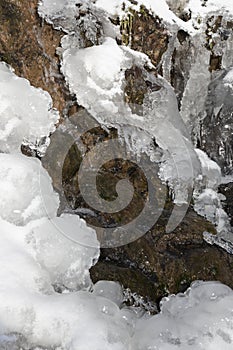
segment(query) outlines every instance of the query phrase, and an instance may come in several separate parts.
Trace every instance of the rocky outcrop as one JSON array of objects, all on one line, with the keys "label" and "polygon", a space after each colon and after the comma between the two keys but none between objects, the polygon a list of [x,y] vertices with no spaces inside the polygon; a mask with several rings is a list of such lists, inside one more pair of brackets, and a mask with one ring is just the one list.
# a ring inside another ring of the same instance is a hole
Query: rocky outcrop
[{"label": "rocky outcrop", "polygon": [[[195,214],[191,207],[182,223],[171,233],[166,233],[165,227],[173,207],[172,201],[168,192],[166,204],[161,217],[153,228],[140,240],[120,248],[102,250],[101,260],[91,271],[94,282],[100,279],[119,280],[124,287],[156,302],[169,292],[174,293],[185,290],[193,280],[199,279],[210,280],[218,280],[233,287],[232,269],[233,265],[233,258],[220,248],[208,245],[203,239],[203,231],[215,233],[215,228],[209,222]],[[37,14],[37,0],[28,1],[24,0],[0,0],[0,59],[12,65],[17,74],[30,80],[31,84],[46,90],[51,94],[56,108],[62,113],[67,113],[72,122],[86,111],[77,105],[68,92],[62,75],[59,70],[59,59],[55,51],[63,34],[42,21]],[[118,159],[108,163],[102,168],[97,180],[99,192],[107,201],[116,198],[115,185],[121,179],[127,177],[132,181],[135,190],[134,199],[129,207],[123,212],[112,215],[95,212],[87,206],[80,194],[77,174],[83,155],[72,142],[72,137],[64,130],[58,132],[60,150],[57,142],[53,142],[53,136],[43,163],[53,180],[54,187],[61,195],[61,211],[66,210],[79,213],[91,224],[108,227],[124,223],[138,214],[143,206],[147,191],[147,187],[145,179],[136,166]],[[140,13],[131,13],[129,19],[121,23],[122,43],[148,55],[161,74],[161,60],[168,46],[169,32],[160,19],[151,15],[145,8],[141,8]],[[192,44],[188,34],[181,30],[176,34],[179,44],[172,54],[171,81],[181,102],[189,74],[191,63],[186,59],[192,49]],[[148,90],[159,89],[159,86],[151,86],[150,82],[145,80],[140,67],[134,66],[126,71],[125,100],[130,104],[142,104],[144,97]],[[81,136],[84,143],[89,150],[98,142],[117,137],[117,132],[113,129],[108,132],[99,126]],[[216,122],[216,127],[205,133],[211,141],[211,145],[206,141],[203,148],[216,154],[216,139],[213,133],[221,139],[222,131]],[[221,73],[210,86],[208,97],[210,102],[215,99],[215,90],[221,86]],[[211,128],[212,105],[208,110],[205,129]],[[64,160],[63,147],[65,141],[72,144]],[[216,117],[220,120],[230,112],[223,107]],[[211,70],[218,69],[218,64],[212,59]],[[157,186],[164,186],[157,176]],[[182,9],[175,9],[182,14]],[[229,97],[224,95],[222,101]],[[230,144],[228,137],[225,142]],[[92,45],[93,41],[86,44]]]},{"label": "rocky outcrop", "polygon": [[125,288],[129,288],[133,291],[158,303],[161,297],[169,293],[175,293],[186,290],[192,281],[199,279],[208,280],[219,280],[228,285],[233,286],[232,272],[233,262],[233,257],[218,247],[208,245],[203,239],[203,231],[214,231],[212,225],[190,210],[183,221],[171,235],[164,232],[165,223],[167,219],[168,212],[165,211],[160,219],[152,230],[139,240],[126,246],[115,249],[103,249],[101,259],[91,271],[92,279],[96,281],[101,278],[118,280]]}]

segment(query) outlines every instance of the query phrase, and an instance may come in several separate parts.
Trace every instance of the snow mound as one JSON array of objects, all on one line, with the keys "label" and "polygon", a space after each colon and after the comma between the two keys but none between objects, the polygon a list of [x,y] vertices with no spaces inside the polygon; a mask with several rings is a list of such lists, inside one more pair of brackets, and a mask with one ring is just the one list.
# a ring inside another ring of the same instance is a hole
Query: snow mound
[{"label": "snow mound", "polygon": [[221,349],[228,350],[232,349],[233,339],[233,334],[232,330],[233,322],[233,291],[228,287],[216,282],[200,282],[196,281],[186,293],[171,296],[162,300],[161,305],[161,313],[147,320],[140,320],[137,324],[132,348],[136,350],[148,350],[152,349],[161,350],[173,350],[177,349],[184,350],[188,349],[199,350],[216,350]]},{"label": "snow mound", "polygon": [[71,290],[85,289],[90,287],[91,283],[89,272],[90,269],[98,259],[99,255],[99,243],[96,238],[96,234],[94,230],[88,227],[83,219],[81,219],[76,215],[70,215],[66,214],[51,220],[46,219],[46,221],[41,225],[33,229],[29,239],[34,250],[36,259],[44,269],[48,272],[53,285],[60,290],[64,290],[64,288]]},{"label": "snow mound", "polygon": [[55,124],[59,118],[59,113],[52,108],[52,100],[49,94],[41,89],[31,86],[28,80],[21,78],[15,75],[13,70],[6,64],[0,61],[0,152],[18,152],[23,141],[25,141],[33,144],[37,144],[41,138],[49,136],[50,133],[55,130]]},{"label": "snow mound", "polygon": [[[79,246],[61,234],[61,241],[55,229],[51,229],[49,221],[42,218],[23,227],[16,226],[0,219],[1,230],[0,245],[0,263],[2,267],[0,273],[0,278],[2,282],[0,286],[0,349],[12,349],[26,348],[42,347],[48,349],[66,349],[73,350],[80,349],[85,350],[94,349],[99,350],[105,349],[124,350],[128,348],[129,340],[129,327],[124,319],[125,315],[114,302],[103,295],[83,291],[59,294],[54,291],[53,286],[54,280],[53,269],[57,267],[60,274],[67,270],[67,274],[63,281],[66,283],[69,272],[76,274],[76,283],[78,283],[81,275],[85,275],[86,270],[97,257],[98,248],[86,248],[87,244],[92,245],[97,243],[94,231],[87,228],[78,217],[65,216],[54,221],[58,227],[66,232],[70,230],[70,225],[75,225],[75,230],[79,233]],[[28,238],[33,236],[36,240],[33,250],[28,243]]]},{"label": "snow mound", "polygon": [[38,159],[28,158],[20,154],[6,154],[0,153],[0,191],[1,195],[0,208],[0,217],[8,221],[17,225],[24,225],[30,221],[48,216],[53,217],[55,216],[59,205],[59,199],[57,194],[53,190],[51,179],[43,167]]}]

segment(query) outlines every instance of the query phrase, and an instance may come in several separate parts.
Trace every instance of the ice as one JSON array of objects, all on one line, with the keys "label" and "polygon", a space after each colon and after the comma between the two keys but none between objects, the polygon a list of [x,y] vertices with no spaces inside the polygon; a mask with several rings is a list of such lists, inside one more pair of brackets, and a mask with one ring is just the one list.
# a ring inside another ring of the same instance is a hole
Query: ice
[{"label": "ice", "polygon": [[[68,29],[72,29],[75,25],[75,6],[76,0],[42,0],[44,1],[39,1],[38,12],[40,16],[45,18],[48,22],[55,22],[55,27],[59,29],[62,28],[63,30],[67,30],[66,24],[65,26],[64,24],[65,20],[69,19],[69,22]],[[58,20],[58,24],[56,24],[57,22]]]},{"label": "ice", "polygon": [[221,173],[221,169],[217,163],[209,158],[207,154],[203,151],[199,149],[195,150],[199,158],[201,164],[202,170],[202,177],[203,175],[202,181],[202,185],[206,187],[206,188],[217,189],[221,182],[222,177]]},{"label": "ice", "polygon": [[0,190],[1,194],[0,209],[0,217],[8,221],[17,225],[24,225],[30,221],[47,216],[52,217],[56,216],[59,203],[58,195],[53,190],[51,179],[48,174],[42,166],[39,160],[34,158],[29,158],[20,154],[6,154],[0,153]]},{"label": "ice", "polygon": [[[113,99],[121,102],[123,93],[122,88],[124,77],[124,70],[132,65],[132,60],[125,55],[123,49],[116,44],[115,39],[107,38],[103,44],[104,45],[94,46],[90,48],[82,49],[69,49],[65,50],[63,56],[62,71],[65,75],[67,81],[69,85],[71,92],[76,93],[78,102],[85,107],[86,107],[96,118],[101,111],[103,109],[117,113],[118,109],[114,104]],[[98,103],[94,103],[98,98]]]},{"label": "ice", "polygon": [[233,90],[233,68],[231,69],[230,69],[224,78],[223,81],[226,85],[231,87]]},{"label": "ice", "polygon": [[[151,318],[148,314],[145,318],[138,308],[119,307],[123,301],[121,288],[117,283],[105,281],[99,281],[94,287],[93,293],[87,291],[69,292],[65,290],[63,294],[56,293],[53,289],[54,280],[50,270],[56,254],[57,258],[55,263],[63,261],[66,267],[67,260],[77,261],[81,251],[76,250],[76,254],[69,256],[70,250],[78,248],[73,243],[63,236],[63,244],[57,243],[58,235],[51,236],[47,235],[49,225],[46,219],[40,219],[23,227],[19,227],[1,220],[1,227],[0,262],[2,267],[0,273],[1,284],[0,289],[0,347],[8,349],[17,349],[17,344],[24,348],[41,347],[48,349],[87,350],[91,349],[98,350],[126,350],[130,349],[141,350],[150,349],[175,350],[179,343],[180,349],[186,349],[188,345],[191,349],[210,350],[222,348],[231,349],[233,338],[233,292],[230,288],[215,282],[197,282],[184,294],[170,296],[161,301],[161,313]],[[83,235],[83,228],[76,216],[76,228],[78,232],[81,227],[79,249],[83,249],[82,259],[90,262],[90,257],[84,249],[88,240],[91,246],[95,240],[94,235]],[[41,264],[43,252],[45,245],[37,246],[32,250],[28,240],[31,235],[35,235],[48,243],[47,252],[47,261],[51,259],[50,264]],[[62,220],[67,220],[67,226],[69,231],[69,219],[66,215]],[[95,253],[91,247],[90,251],[94,252],[92,259],[96,259]],[[64,267],[60,265],[58,271],[62,271]],[[37,252],[36,257],[33,250]]]},{"label": "ice", "polygon": [[[204,217],[215,225],[219,236],[215,238],[217,243],[218,239],[219,238],[228,236],[231,241],[231,229],[230,220],[227,214],[222,207],[222,203],[225,199],[224,195],[218,192],[218,187],[222,182],[222,178],[221,169],[216,162],[210,159],[206,153],[199,149],[196,149],[196,152],[199,158],[201,164],[202,170],[202,174],[196,183],[196,186],[194,192],[194,210],[200,215]],[[209,242],[209,238],[206,239],[206,232],[203,237]]]},{"label": "ice", "polygon": [[209,13],[214,12],[228,12],[231,16],[233,12],[233,5],[232,1],[226,0],[190,0],[187,4],[187,8],[189,8],[192,12],[194,16],[198,16],[196,15],[202,16]]},{"label": "ice", "polygon": [[181,115],[190,133],[193,137],[195,144],[199,138],[200,140],[200,125],[202,120],[205,116],[205,105],[208,92],[208,86],[210,82],[211,76],[209,70],[209,66],[210,54],[208,50],[204,47],[204,40],[207,40],[201,35],[200,35],[193,39],[193,43],[194,47],[193,52],[190,56],[191,69],[188,73],[189,78],[185,87],[181,105]]},{"label": "ice", "polygon": [[71,290],[88,289],[92,284],[90,279],[89,270],[99,258],[99,243],[96,238],[96,234],[94,230],[88,227],[83,219],[80,219],[78,215],[72,215],[64,214],[60,217],[57,217],[50,220],[47,219],[43,224],[33,229],[28,238],[28,242],[32,245],[35,252],[36,259],[40,264],[49,274],[51,282],[57,289],[62,290],[67,289]]},{"label": "ice", "polygon": [[[195,32],[194,28],[193,28],[191,23],[186,23],[178,17],[170,9],[166,1],[164,0],[157,1],[149,0],[140,0],[134,3],[129,0],[125,1],[121,0],[107,1],[109,0],[98,0],[95,2],[95,6],[103,9],[112,16],[117,15],[123,18],[129,9],[133,9],[139,11],[141,6],[145,6],[150,12],[164,20],[168,24],[173,25],[175,24],[191,33]],[[123,7],[125,8],[123,11]]]},{"label": "ice", "polygon": [[84,49],[66,48],[63,53],[62,71],[66,78],[71,92],[76,94],[78,103],[85,107],[96,119],[101,125],[117,127],[119,132],[134,153],[144,152],[153,158],[153,150],[151,150],[151,144],[153,137],[164,152],[160,174],[164,180],[168,181],[176,194],[175,199],[179,204],[187,201],[188,190],[199,170],[199,163],[184,124],[179,114],[176,97],[170,85],[160,77],[156,78],[148,73],[144,73],[146,78],[161,88],[146,95],[144,104],[143,115],[133,114],[129,107],[124,102],[124,85],[125,71],[134,64],[143,68],[144,64],[152,65],[146,56],[119,45],[111,38],[106,38],[103,44]]},{"label": "ice", "polygon": [[16,152],[20,150],[20,146],[24,140],[35,145],[42,137],[49,136],[50,132],[55,131],[55,124],[58,120],[59,116],[58,112],[52,108],[52,100],[49,94],[41,89],[38,89],[30,85],[29,81],[15,75],[13,69],[3,62],[0,62],[0,152]]},{"label": "ice", "polygon": [[222,349],[227,350],[232,348],[233,338],[232,325],[233,327],[233,293],[230,288],[221,284],[214,282],[195,282],[189,290],[185,293],[171,296],[162,300],[161,305],[161,313],[146,320],[141,319],[137,324],[132,348],[136,350],[172,350],[179,349],[184,350],[188,349],[199,350],[215,350]]},{"label": "ice", "polygon": [[199,194],[195,200],[194,210],[200,215],[205,217],[211,222],[217,225],[217,221],[216,210],[221,207],[221,195],[220,195],[215,191],[209,188],[206,188],[200,195]]},{"label": "ice", "polygon": [[[233,6],[230,0],[207,0],[209,1],[201,0],[181,0],[175,3],[170,0],[159,0],[161,1],[145,0],[134,1],[128,0],[125,1],[121,0],[87,0],[83,1],[79,0],[62,0],[58,1],[48,0],[41,0],[39,3],[39,7],[38,11],[40,15],[55,26],[55,28],[61,28],[66,32],[77,31],[77,16],[82,6],[82,13],[90,9],[98,14],[105,26],[109,27],[108,16],[115,17],[122,19],[126,17],[131,9],[138,11],[140,10],[140,6],[144,6],[153,14],[159,17],[169,26],[170,30],[174,27],[182,29],[194,36],[198,33],[201,27],[200,23],[200,19],[213,14],[214,13],[222,13],[226,17],[232,17]],[[179,13],[182,8],[185,13],[191,13],[191,19],[186,22],[179,17]],[[91,21],[88,25],[92,27]]]},{"label": "ice", "polygon": [[120,307],[122,305],[124,298],[123,291],[121,286],[119,283],[111,281],[98,281],[94,286],[93,293],[94,295],[103,297],[108,299],[112,301],[117,305]]},{"label": "ice", "polygon": [[[100,350],[105,349],[124,350],[128,348],[130,336],[130,326],[125,320],[124,315],[113,301],[97,294],[84,291],[75,291],[83,285],[83,280],[87,275],[88,269],[97,259],[99,251],[95,233],[92,229],[88,229],[83,221],[77,216],[65,215],[51,223],[45,218],[31,222],[25,226],[19,227],[0,219],[1,230],[0,245],[0,262],[1,266],[0,277],[0,349],[18,349],[17,345],[23,348],[42,347],[48,349],[67,349],[72,350],[81,349],[86,350],[93,349]],[[55,292],[54,279],[55,274],[64,287],[71,286],[76,289],[71,293],[65,288],[63,294]],[[76,243],[67,237],[74,229],[76,233]]]},{"label": "ice", "polygon": [[[110,21],[107,14],[101,9],[95,6],[93,0],[62,0],[55,2],[52,0],[39,1],[38,13],[41,17],[45,18],[48,22],[53,24],[54,28],[61,29],[65,32],[70,34],[70,40],[72,38],[74,42],[73,44],[80,47],[84,47],[100,43],[103,32],[108,33],[109,36],[116,37],[116,33],[120,30],[116,29]],[[97,20],[101,16],[101,21]]]},{"label": "ice", "polygon": [[[0,240],[0,348],[10,350],[26,349],[67,350],[177,350],[205,350],[232,349],[233,337],[233,291],[228,287],[216,282],[195,282],[186,293],[169,296],[161,301],[161,312],[155,316],[142,312],[141,308],[125,306],[121,285],[110,281],[99,281],[93,287],[88,270],[97,261],[99,254],[99,244],[94,230],[87,227],[86,223],[76,215],[63,214],[59,218],[56,213],[59,203],[57,195],[53,191],[50,178],[37,159],[28,158],[20,154],[6,154],[0,153],[0,189],[1,193],[0,216],[1,235]],[[145,78],[160,88],[145,95],[143,114],[135,114],[124,102],[124,72],[134,64],[142,68],[150,63],[147,57],[120,46],[111,38],[103,38],[103,43],[84,50],[79,49],[79,45],[69,48],[70,40],[63,40],[63,58],[62,67],[71,91],[76,94],[78,100],[104,127],[115,126],[130,148],[136,153],[146,152],[155,162],[160,160],[160,176],[169,181],[176,194],[175,201],[181,203],[187,198],[185,192],[198,174],[205,192],[201,192],[200,205],[210,205],[209,211],[203,210],[219,225],[225,226],[224,213],[219,204],[220,198],[216,193],[216,189],[221,180],[220,168],[199,149],[195,152],[184,124],[179,114],[176,97],[170,85],[162,77],[153,77],[144,69]],[[18,78],[5,64],[0,64],[0,73],[2,77],[0,112],[4,124],[1,152],[17,152],[24,138],[33,143],[53,130],[55,119],[51,122],[50,98],[40,90],[32,88],[26,80]],[[41,2],[41,8],[48,12],[51,20],[56,17],[56,26],[62,21],[66,24],[74,14],[75,1],[48,1]],[[154,138],[163,154],[158,156],[151,145]],[[26,93],[11,99],[1,96],[7,91],[15,94]],[[28,113],[32,99],[35,113]],[[166,3],[162,0],[160,5],[167,11]],[[62,18],[65,5],[67,19]],[[152,1],[145,1],[146,6],[152,6]],[[75,27],[72,21],[70,28],[66,27],[68,31]],[[214,205],[218,210],[213,212]]]}]

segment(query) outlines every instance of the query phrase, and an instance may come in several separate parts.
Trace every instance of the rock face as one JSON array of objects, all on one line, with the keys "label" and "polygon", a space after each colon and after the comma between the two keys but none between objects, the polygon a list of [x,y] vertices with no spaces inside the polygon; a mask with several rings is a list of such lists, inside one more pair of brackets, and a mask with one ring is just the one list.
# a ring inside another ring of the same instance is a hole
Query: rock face
[{"label": "rock face", "polygon": [[168,31],[164,25],[159,17],[151,15],[147,9],[142,5],[139,12],[131,10],[131,12],[126,19],[122,20],[121,27],[122,39],[122,43],[126,45],[130,45],[131,49],[147,54],[148,56],[156,67],[159,66],[163,53],[166,51],[168,45],[169,35]]},{"label": "rock face", "polygon": [[186,290],[192,281],[199,279],[208,280],[219,280],[231,286],[233,285],[232,275],[233,257],[217,247],[208,245],[203,239],[203,230],[213,231],[212,225],[190,210],[181,224],[172,234],[166,234],[164,231],[167,213],[164,213],[161,219],[157,222],[156,226],[141,239],[129,245],[116,249],[103,249],[100,262],[91,270],[91,275],[94,282],[100,279],[111,279],[118,280],[125,288],[129,288],[133,291],[153,301],[158,302],[162,297],[168,293],[175,293]]},{"label": "rock face", "polygon": [[202,131],[201,144],[203,149],[207,149],[210,155],[221,167],[224,173],[232,173],[233,156],[232,152],[233,148],[232,134],[233,128],[232,120],[233,104],[233,91],[231,85],[227,81],[227,77],[230,73],[232,69],[228,70],[222,70],[218,72],[213,80],[210,84],[208,90],[208,94],[206,102],[206,116],[203,121],[202,126]]},{"label": "rock face", "polygon": [[[209,222],[195,214],[191,207],[182,223],[171,233],[166,233],[165,227],[173,207],[172,201],[168,193],[166,204],[162,215],[157,223],[143,238],[123,247],[115,249],[103,249],[100,261],[91,271],[94,282],[100,279],[118,280],[126,288],[156,302],[169,292],[174,293],[185,290],[193,280],[199,279],[210,280],[218,280],[233,287],[232,269],[233,265],[233,257],[218,247],[208,245],[203,239],[203,231],[215,233],[215,228]],[[67,113],[73,123],[72,116],[77,112],[75,119],[80,117],[87,112],[77,105],[68,92],[64,79],[59,70],[59,61],[56,51],[63,34],[42,21],[37,14],[37,0],[28,1],[0,0],[0,59],[12,65],[17,74],[30,80],[31,84],[46,90],[51,94],[55,106],[62,114]],[[135,189],[134,200],[129,208],[120,214],[109,215],[97,213],[86,205],[80,193],[77,175],[82,158],[81,152],[72,143],[72,136],[65,130],[56,135],[56,143],[53,136],[47,154],[43,160],[43,164],[52,178],[55,189],[60,193],[62,202],[60,210],[66,210],[79,213],[91,224],[108,226],[120,224],[136,216],[143,206],[147,191],[146,181],[138,168],[131,164],[118,159],[105,165],[101,170],[97,180],[99,192],[106,200],[113,200],[116,196],[115,186],[118,180],[127,177],[132,181]],[[176,92],[181,108],[182,100],[190,75],[192,60],[195,55],[194,47],[189,35],[181,29],[175,35],[176,46],[170,47],[172,35],[157,16],[153,17],[143,6],[139,13],[132,12],[127,20],[121,23],[122,43],[148,55],[160,73],[167,74],[161,67],[166,58],[164,54],[169,46],[171,63],[168,74]],[[223,81],[226,71],[212,74],[214,78],[209,87],[206,103],[206,116],[203,123],[204,132],[203,137],[199,143],[210,155],[224,167],[231,165],[231,125],[224,139],[224,147],[230,149],[220,156],[218,142],[223,138],[226,122],[230,125],[229,113],[232,108],[231,98],[231,90],[223,88]],[[139,67],[133,66],[126,71],[125,100],[130,104],[141,104],[148,90],[159,89],[145,80]],[[117,132],[114,128],[108,132],[99,126],[81,136],[84,143],[89,150],[98,142],[117,137]],[[219,60],[213,53],[210,62],[210,70],[214,71],[220,68]],[[62,145],[67,142],[72,145],[64,158]],[[181,17],[185,16],[182,6],[173,8]],[[92,46],[94,41],[86,41],[85,35],[85,45]],[[222,91],[219,98],[215,98],[218,89]],[[59,137],[61,148],[57,149],[57,137]],[[166,186],[157,178],[159,186]]]},{"label": "rock face", "polygon": [[62,35],[62,33],[52,29],[52,27],[41,20],[37,14],[37,10],[38,0],[27,1],[7,0],[0,0],[0,60],[4,61],[12,66],[18,75],[27,79],[36,87],[40,87],[50,93],[53,99],[55,108],[62,112],[66,105],[68,98],[67,93],[62,76],[59,71],[59,62],[56,53],[56,48],[59,46]]},{"label": "rock face", "polygon": [[231,226],[233,226],[233,184],[232,182],[228,182],[230,183],[220,185],[219,188],[219,192],[225,196],[225,200],[223,202],[223,207],[227,213],[230,219]]}]

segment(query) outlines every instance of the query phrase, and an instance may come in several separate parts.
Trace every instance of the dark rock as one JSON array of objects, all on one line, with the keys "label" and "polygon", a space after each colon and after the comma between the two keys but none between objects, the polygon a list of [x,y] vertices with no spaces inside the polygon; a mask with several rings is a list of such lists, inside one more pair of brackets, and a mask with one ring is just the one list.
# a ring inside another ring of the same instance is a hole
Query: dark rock
[{"label": "dark rock", "polygon": [[230,219],[231,225],[232,227],[233,225],[233,183],[231,182],[227,184],[223,184],[219,186],[219,192],[223,194],[226,198],[224,202],[223,200],[223,207],[224,209],[227,213]]},{"label": "dark rock", "polygon": [[[203,231],[208,231],[214,233],[215,230],[211,224],[190,210],[183,221],[175,231],[171,233],[165,233],[165,229],[164,221],[166,221],[169,211],[162,216],[152,230],[139,240],[125,246],[113,249],[103,249],[101,255],[101,260],[91,271],[92,277],[94,281],[100,278],[111,279],[114,275],[114,279],[122,283],[125,288],[129,288],[134,291],[143,296],[149,297],[153,301],[158,302],[162,297],[168,293],[174,293],[181,292],[187,289],[191,282],[198,279],[211,280],[218,280],[233,287],[233,280],[231,271],[233,264],[233,257],[220,248],[208,245],[203,239]],[[109,277],[107,273],[108,269],[111,271]]]},{"label": "dark rock", "polygon": [[207,154],[219,164],[224,173],[232,173],[233,155],[233,142],[232,138],[233,126],[232,118],[233,108],[233,92],[230,86],[224,83],[224,78],[228,71],[220,71],[209,85],[208,94],[206,102],[206,116],[202,122],[201,141],[201,148],[207,152]]}]

